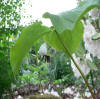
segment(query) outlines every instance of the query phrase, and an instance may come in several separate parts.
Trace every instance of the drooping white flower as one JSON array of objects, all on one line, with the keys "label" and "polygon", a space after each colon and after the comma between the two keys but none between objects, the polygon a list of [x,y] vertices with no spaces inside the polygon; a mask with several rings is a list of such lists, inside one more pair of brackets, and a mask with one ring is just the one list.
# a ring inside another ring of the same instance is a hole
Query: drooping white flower
[{"label": "drooping white flower", "polygon": [[37,52],[41,55],[47,55],[47,47],[46,43],[43,43],[40,47],[39,51]]},{"label": "drooping white flower", "polygon": [[[84,60],[84,63],[81,62],[79,57],[75,57],[77,56],[74,54],[72,55],[75,61],[79,66],[83,73],[86,75],[90,72],[90,69]],[[80,72],[78,70],[72,61],[71,60],[71,65],[75,76],[78,78],[81,76]]]},{"label": "drooping white flower", "polygon": [[85,47],[88,51],[90,53],[94,55],[92,56],[98,56],[96,57],[100,58],[100,49],[99,51],[100,47],[100,40],[92,40],[92,36],[97,33],[96,32],[96,31],[92,24],[90,24],[89,22],[85,25],[84,26],[84,32],[83,39],[85,43]]}]

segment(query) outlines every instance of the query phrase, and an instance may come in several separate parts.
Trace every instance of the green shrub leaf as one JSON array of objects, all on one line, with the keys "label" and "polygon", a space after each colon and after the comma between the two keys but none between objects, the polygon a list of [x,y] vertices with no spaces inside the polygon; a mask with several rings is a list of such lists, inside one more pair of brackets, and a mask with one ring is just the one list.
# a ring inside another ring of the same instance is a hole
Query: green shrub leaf
[{"label": "green shrub leaf", "polygon": [[[69,48],[69,49],[71,53],[75,52],[75,51],[80,44],[81,40],[82,42],[83,36],[83,26],[81,22],[79,22],[76,26],[74,30],[72,31],[67,30],[65,31],[61,34],[59,34],[63,41],[66,47]],[[56,32],[54,31],[44,36],[44,40],[50,45],[52,46],[58,50],[60,50],[65,51],[65,50],[62,45],[57,36]]]}]

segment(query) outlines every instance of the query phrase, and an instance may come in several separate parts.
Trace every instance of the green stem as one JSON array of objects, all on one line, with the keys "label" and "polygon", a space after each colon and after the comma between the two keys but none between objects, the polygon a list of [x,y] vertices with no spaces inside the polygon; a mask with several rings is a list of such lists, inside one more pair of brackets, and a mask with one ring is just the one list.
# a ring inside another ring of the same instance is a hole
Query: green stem
[{"label": "green stem", "polygon": [[94,94],[95,94],[95,87],[93,78],[94,78],[93,74],[93,70],[90,70],[90,74],[91,78],[92,86]]},{"label": "green stem", "polygon": [[64,48],[65,49],[65,53],[70,56],[70,57],[78,70],[83,78],[85,82],[85,83],[89,89],[90,92],[93,98],[94,99],[95,99],[95,96],[92,91],[91,87],[90,87],[86,78],[84,74],[79,67],[77,63],[76,63],[69,50],[65,45],[63,41],[57,32],[56,33],[57,35],[59,40]]}]

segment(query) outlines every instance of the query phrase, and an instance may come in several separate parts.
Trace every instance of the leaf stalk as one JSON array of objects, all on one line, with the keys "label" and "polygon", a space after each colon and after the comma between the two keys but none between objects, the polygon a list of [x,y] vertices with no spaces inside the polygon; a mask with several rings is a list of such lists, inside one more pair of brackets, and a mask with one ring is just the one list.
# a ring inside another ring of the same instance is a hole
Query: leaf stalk
[{"label": "leaf stalk", "polygon": [[69,50],[65,45],[59,34],[55,31],[58,38],[65,50],[65,52],[68,56],[69,54],[69,56],[73,62],[80,73],[82,77],[85,82],[85,83],[87,86],[93,98],[94,99],[95,99],[95,96],[93,92],[92,93],[92,88],[90,87],[86,78],[84,74],[78,65],[75,61],[71,54]]}]

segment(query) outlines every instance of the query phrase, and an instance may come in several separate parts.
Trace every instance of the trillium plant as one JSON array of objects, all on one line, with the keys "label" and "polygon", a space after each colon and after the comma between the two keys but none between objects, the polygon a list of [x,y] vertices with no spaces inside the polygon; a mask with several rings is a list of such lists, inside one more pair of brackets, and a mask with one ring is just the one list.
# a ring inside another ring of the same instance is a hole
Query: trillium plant
[{"label": "trillium plant", "polygon": [[37,21],[22,30],[22,32],[20,36],[16,41],[15,45],[11,48],[10,53],[10,60],[14,74],[15,74],[15,76],[18,71],[22,61],[24,57],[29,51],[32,46],[40,39],[43,38],[45,42],[49,45],[53,47],[57,50],[60,50],[66,53],[71,59],[79,72],[83,78],[85,82],[85,83],[89,89],[93,98],[94,99],[95,99],[95,95],[93,93],[91,88],[88,83],[84,74],[74,59],[72,55],[76,50],[80,44],[80,43],[83,39],[84,26],[83,25],[81,21],[81,20],[86,13],[90,10],[96,7],[100,7],[100,0],[89,0],[85,2],[85,3],[78,7],[69,11],[63,12],[58,15],[56,15],[48,13],[44,13],[43,17],[45,18],[49,18],[50,19],[52,23],[52,27],[43,26],[42,23]]}]

